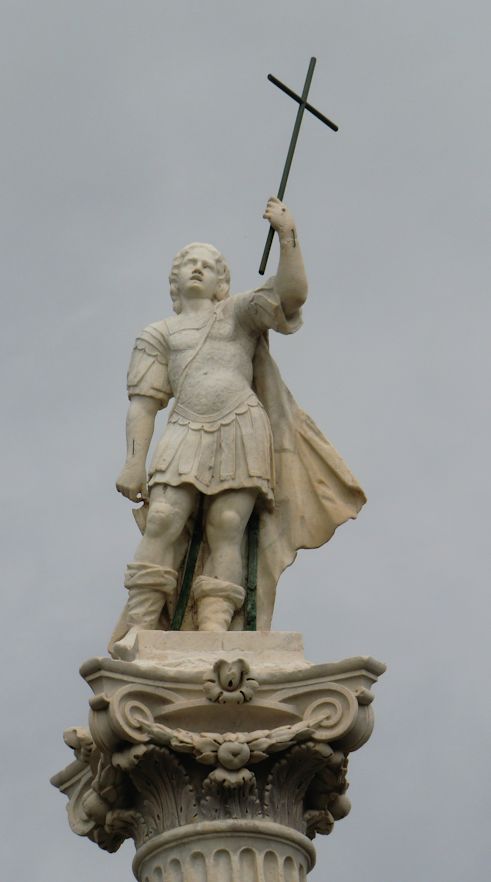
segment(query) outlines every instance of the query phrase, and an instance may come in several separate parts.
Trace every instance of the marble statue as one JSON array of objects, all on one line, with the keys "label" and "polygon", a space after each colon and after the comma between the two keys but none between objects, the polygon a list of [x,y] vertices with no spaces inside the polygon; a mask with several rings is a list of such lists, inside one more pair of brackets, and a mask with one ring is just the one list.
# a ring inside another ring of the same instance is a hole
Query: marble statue
[{"label": "marble statue", "polygon": [[[211,244],[191,243],[175,256],[170,275],[170,292],[175,315],[147,326],[136,339],[128,372],[127,458],[116,484],[118,491],[133,502],[144,502],[136,517],[144,535],[126,572],[127,604],[111,638],[110,651],[122,658],[140,631],[170,629],[178,594],[179,578],[199,497],[203,495],[204,542],[192,588],[192,599],[182,629],[223,632],[243,629],[245,530],[254,508],[259,516],[257,591],[257,629],[269,630],[279,574],[294,560],[298,548],[315,548],[327,541],[342,522],[355,517],[366,500],[362,490],[338,454],[309,417],[297,406],[268,351],[268,330],[290,335],[301,327],[301,308],[307,296],[307,282],[294,217],[279,199],[271,197],[263,215],[279,236],[280,256],[276,275],[250,292],[229,296],[230,272],[222,255]],[[146,461],[157,413],[173,399],[173,407],[147,473]]]},{"label": "marble statue", "polygon": [[[71,763],[50,779],[66,797],[70,829],[111,853],[132,838],[136,848],[132,871],[139,882],[304,882],[315,861],[314,836],[330,834],[350,810],[347,779],[349,756],[369,740],[374,724],[372,689],[386,666],[369,655],[316,665],[305,659],[301,634],[270,631],[277,581],[301,548],[316,548],[329,540],[338,526],[357,515],[365,501],[364,493],[335,449],[293,399],[269,353],[268,331],[290,334],[299,329],[308,286],[294,216],[282,202],[303,112],[307,109],[336,132],[337,126],[306,102],[316,59],[312,57],[301,97],[269,74],[268,78],[300,104],[277,197],[270,198],[263,215],[270,226],[259,272],[263,274],[273,236],[278,235],[280,253],[277,274],[251,291],[230,296],[230,272],[222,255],[211,245],[193,242],[176,254],[169,277],[174,316],[146,326],[136,339],[128,371],[127,457],[116,484],[118,491],[138,506],[132,511],[143,536],[124,578],[129,597],[109,643],[111,658],[97,657],[86,660],[79,670],[90,689],[88,725],[67,728],[63,738],[74,754]],[[167,425],[146,468],[157,413],[173,401]]]}]

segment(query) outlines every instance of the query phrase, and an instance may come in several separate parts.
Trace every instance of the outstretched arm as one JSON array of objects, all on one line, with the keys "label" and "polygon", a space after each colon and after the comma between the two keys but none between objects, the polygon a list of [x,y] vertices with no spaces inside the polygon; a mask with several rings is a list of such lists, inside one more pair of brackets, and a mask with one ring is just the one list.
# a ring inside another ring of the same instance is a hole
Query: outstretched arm
[{"label": "outstretched arm", "polygon": [[280,256],[278,268],[275,280],[275,289],[280,299],[286,317],[293,315],[305,303],[308,288],[303,261],[294,219],[288,208],[277,197],[271,197],[268,201],[263,217],[267,219],[278,235],[280,246]]},{"label": "outstretched arm", "polygon": [[159,400],[151,397],[142,395],[134,395],[131,399],[127,415],[126,426],[127,455],[125,464],[116,482],[116,487],[119,492],[134,502],[140,501],[147,496],[146,458],[154,430],[155,418],[160,406]]}]

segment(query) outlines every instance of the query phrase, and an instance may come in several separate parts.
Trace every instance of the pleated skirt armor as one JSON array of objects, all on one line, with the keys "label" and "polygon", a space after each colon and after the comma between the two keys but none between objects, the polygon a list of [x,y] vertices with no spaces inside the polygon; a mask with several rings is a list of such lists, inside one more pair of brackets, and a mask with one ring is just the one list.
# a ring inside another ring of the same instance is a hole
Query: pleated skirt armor
[{"label": "pleated skirt armor", "polygon": [[226,413],[217,413],[205,416],[192,413],[177,402],[170,416],[164,433],[158,444],[149,472],[149,488],[158,483],[176,486],[185,483],[194,484],[203,494],[212,495],[229,489],[256,488],[268,508],[272,508],[274,501],[274,465],[272,432],[267,414],[254,393],[250,392],[245,400],[237,403]]}]

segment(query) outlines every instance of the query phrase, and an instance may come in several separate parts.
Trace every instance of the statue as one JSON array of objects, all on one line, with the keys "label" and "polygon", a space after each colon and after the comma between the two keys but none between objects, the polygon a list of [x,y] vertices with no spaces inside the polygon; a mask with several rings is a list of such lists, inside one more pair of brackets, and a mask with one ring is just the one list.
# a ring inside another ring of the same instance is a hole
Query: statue
[{"label": "statue", "polygon": [[[122,658],[140,630],[171,628],[178,595],[179,577],[199,499],[203,500],[204,540],[192,587],[192,608],[187,610],[183,626],[186,630],[219,631],[243,630],[245,531],[253,510],[259,517],[257,580],[257,629],[270,629],[276,586],[280,573],[293,562],[298,549],[317,547],[328,540],[338,525],[357,515],[366,497],[342,459],[308,416],[296,405],[268,351],[267,334],[270,329],[289,335],[301,327],[301,308],[307,296],[307,282],[295,223],[291,212],[277,197],[271,197],[263,216],[279,236],[280,256],[276,275],[252,291],[229,297],[230,273],[223,257],[213,246],[194,242],[176,254],[170,276],[171,297],[176,316],[148,325],[137,338],[128,371],[127,459],[116,484],[118,491],[134,502],[145,503],[135,514],[144,535],[126,572],[127,604],[112,636],[110,650]],[[158,444],[147,475],[146,462],[157,412],[175,399],[163,436]]]},{"label": "statue", "polygon": [[[369,656],[313,665],[304,658],[301,634],[270,631],[277,580],[299,550],[327,543],[340,523],[355,517],[366,500],[362,490],[334,448],[295,402],[268,351],[268,331],[290,334],[300,329],[307,284],[295,221],[282,200],[302,115],[308,110],[336,132],[338,127],[307,102],[315,61],[312,57],[301,97],[270,75],[270,79],[300,105],[278,194],[268,201],[264,215],[270,226],[259,273],[263,275],[273,235],[279,236],[280,254],[277,275],[248,292],[229,297],[230,273],[223,257],[213,246],[194,242],[176,254],[169,279],[175,316],[149,325],[136,338],[128,373],[127,458],[116,485],[120,493],[139,506],[133,511],[143,536],[124,579],[129,598],[109,644],[112,657],[88,659],[79,670],[92,691],[88,726],[67,728],[63,738],[74,753],[74,760],[50,780],[67,798],[70,829],[111,853],[130,837],[137,847],[132,869],[137,880],[239,882],[275,879],[279,882],[304,882],[315,861],[314,835],[329,834],[350,809],[347,788],[348,755],[367,741],[373,729],[372,687],[386,666]],[[172,410],[147,470],[147,458],[157,413],[172,401]]]}]

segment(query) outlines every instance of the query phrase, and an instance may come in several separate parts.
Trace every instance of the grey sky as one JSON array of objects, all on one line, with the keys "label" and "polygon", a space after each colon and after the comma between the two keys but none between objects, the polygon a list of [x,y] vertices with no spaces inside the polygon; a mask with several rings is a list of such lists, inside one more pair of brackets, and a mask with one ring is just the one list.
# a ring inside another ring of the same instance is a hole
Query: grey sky
[{"label": "grey sky", "polygon": [[6,877],[22,882],[120,882],[131,879],[131,846],[111,857],[69,832],[63,799],[47,782],[71,758],[61,739],[64,727],[85,723],[89,690],[76,671],[83,660],[103,652],[123,600],[122,573],[138,539],[128,505],[112,488],[124,454],[125,372],[133,337],[140,327],[169,313],[167,276],[173,253],[189,240],[211,241],[229,257],[234,292],[254,285],[267,227],[261,217],[266,198],[277,189],[295,113],[293,103],[265,80],[269,71],[300,91],[310,55],[319,57],[310,100],[341,126],[336,136],[313,118],[305,118],[286,198],[297,218],[311,287],[303,330],[296,336],[272,340],[272,350],[293,393],[336,445],[367,491],[369,505],[322,550],[303,554],[280,582],[275,628],[304,632],[307,656],[317,662],[367,652],[390,666],[376,689],[376,728],[370,743],[351,759],[352,814],[327,838],[317,837],[318,863],[311,882],[481,882],[489,877],[489,756],[491,719],[487,681],[489,630],[489,256],[490,224],[489,3],[424,0],[218,2],[146,0],[2,0],[1,7],[2,257],[4,393],[3,618],[4,677],[2,866]]}]

